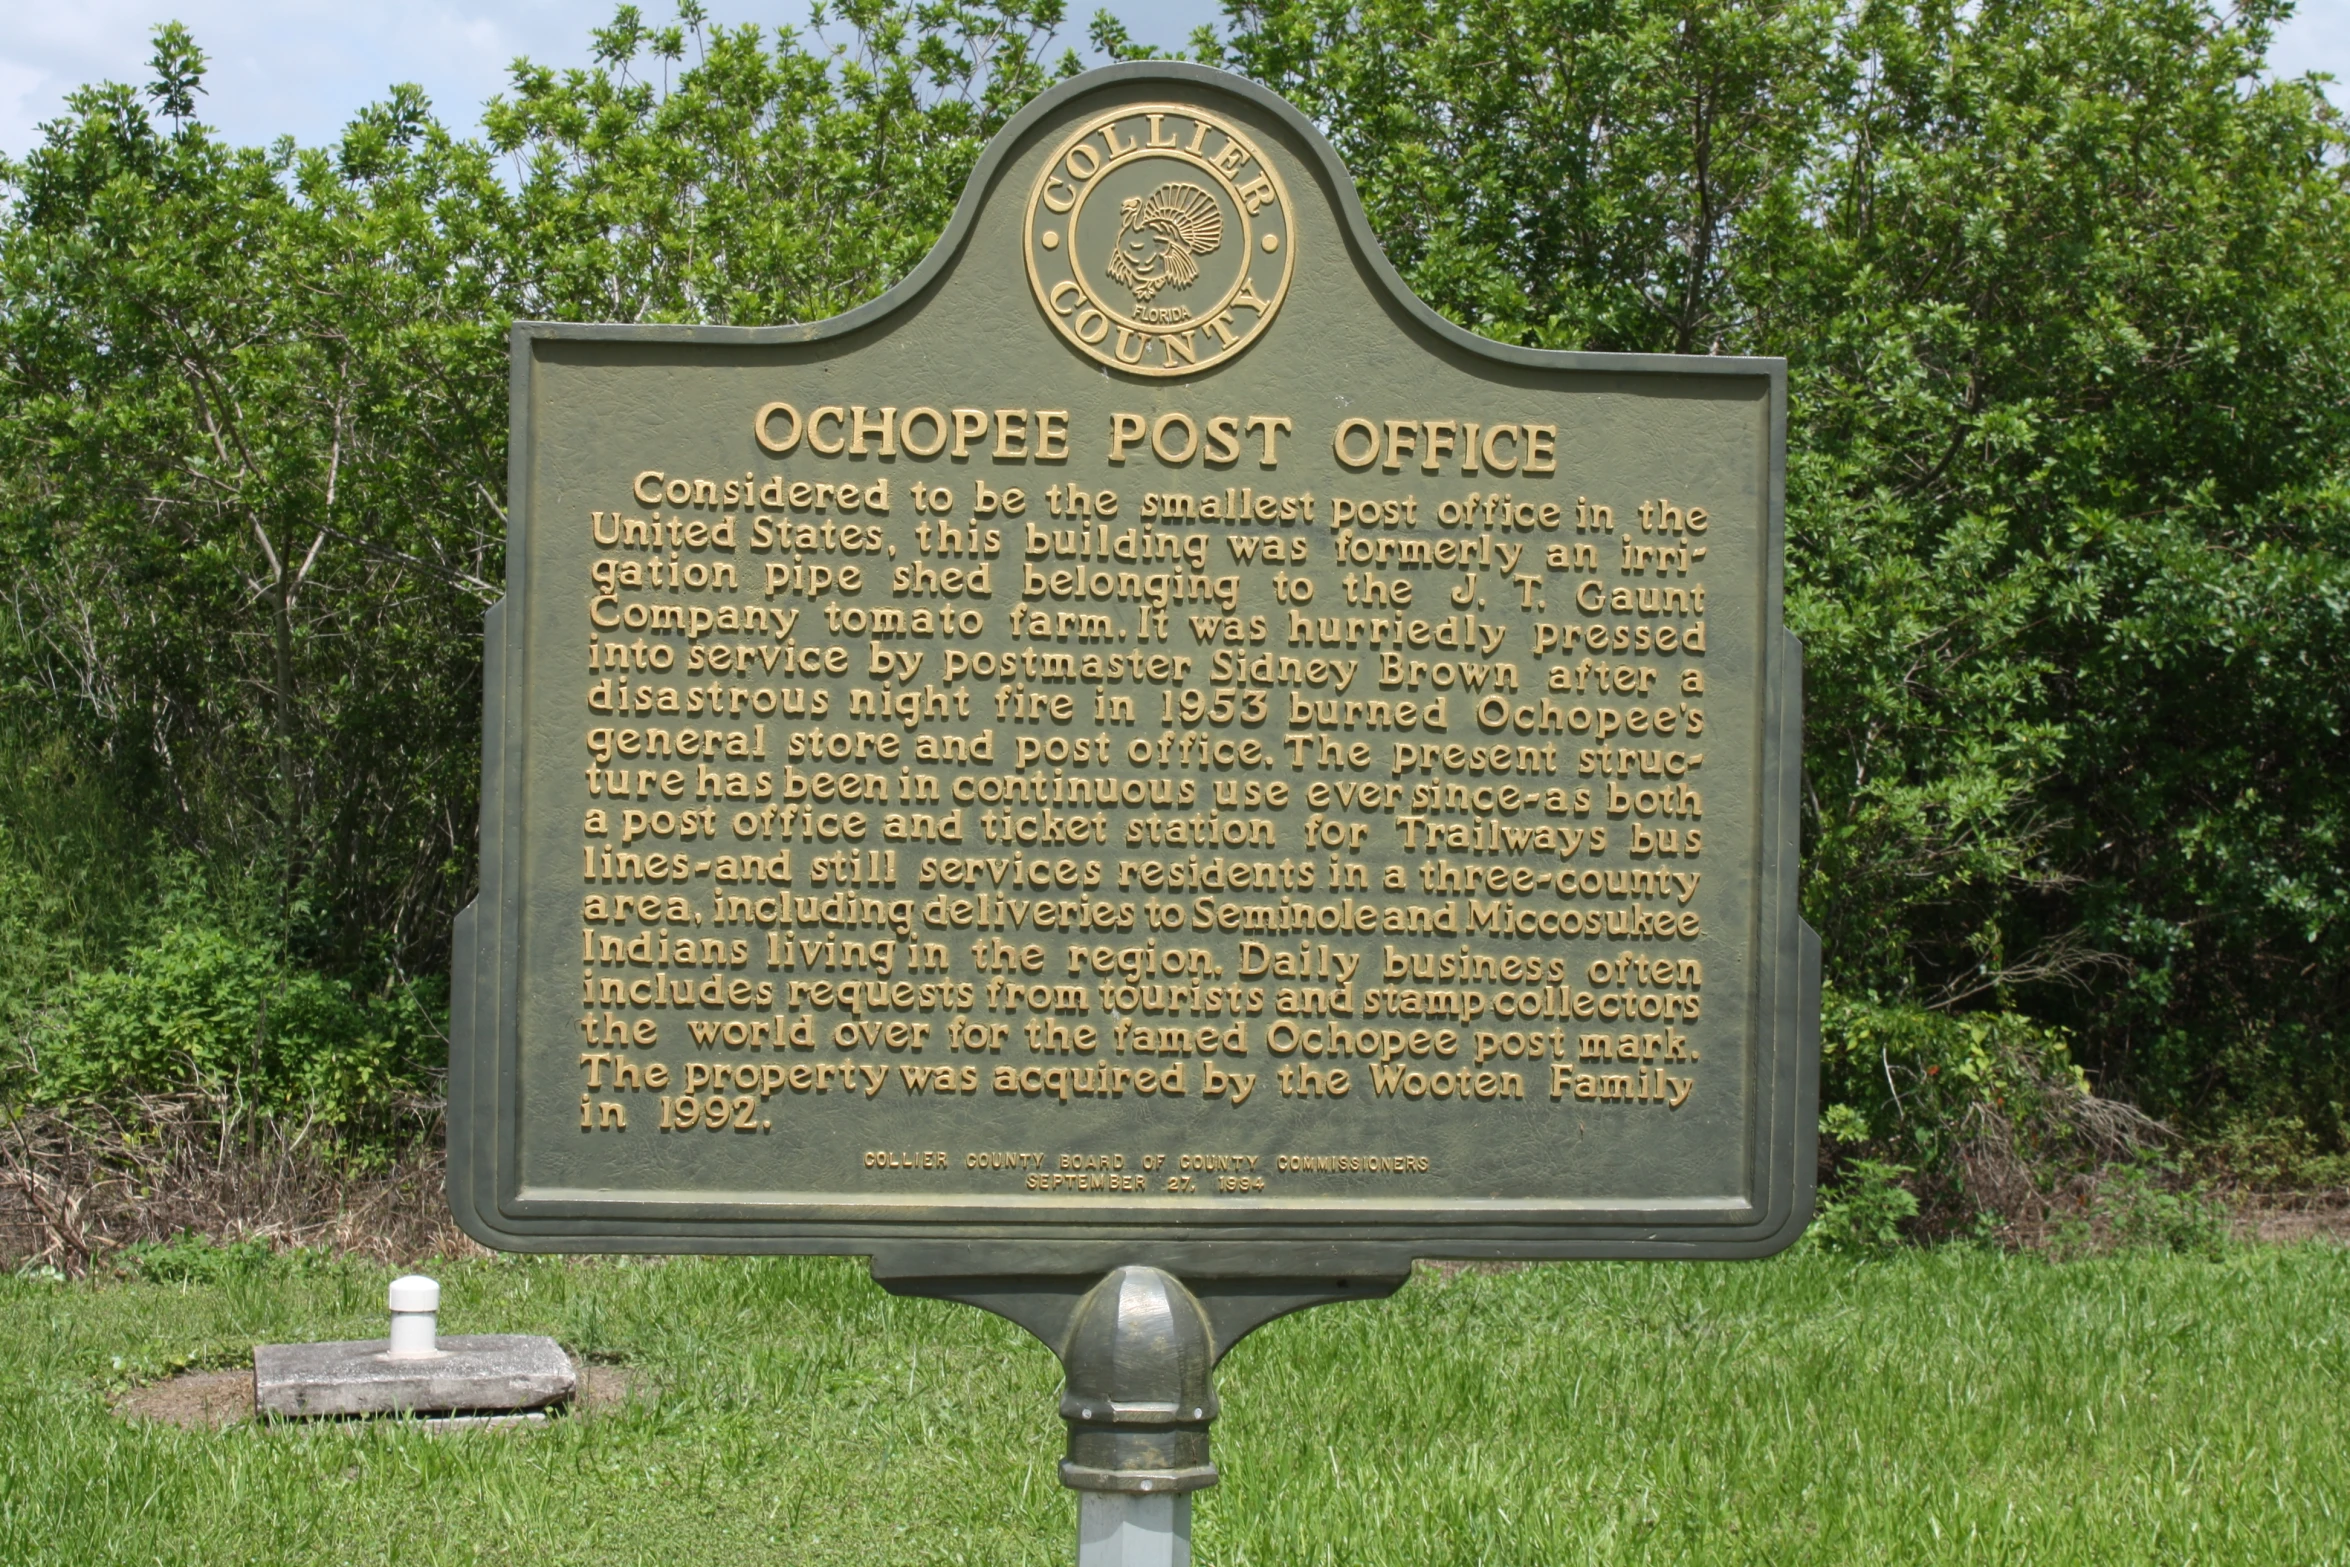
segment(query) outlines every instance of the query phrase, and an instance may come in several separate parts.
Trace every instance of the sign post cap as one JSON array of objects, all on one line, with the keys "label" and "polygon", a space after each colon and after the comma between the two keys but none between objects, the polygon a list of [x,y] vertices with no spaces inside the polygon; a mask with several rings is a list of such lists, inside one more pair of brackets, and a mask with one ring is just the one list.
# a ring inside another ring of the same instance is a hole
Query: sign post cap
[{"label": "sign post cap", "polygon": [[391,1281],[388,1293],[388,1309],[395,1313],[437,1313],[441,1288],[437,1281],[427,1276],[410,1274]]}]

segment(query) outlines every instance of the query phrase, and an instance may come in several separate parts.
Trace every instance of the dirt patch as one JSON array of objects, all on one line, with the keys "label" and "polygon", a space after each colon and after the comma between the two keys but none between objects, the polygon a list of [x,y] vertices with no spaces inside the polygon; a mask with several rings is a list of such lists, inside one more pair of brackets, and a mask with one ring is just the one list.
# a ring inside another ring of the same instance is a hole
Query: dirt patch
[{"label": "dirt patch", "polygon": [[586,1416],[616,1412],[635,1404],[650,1403],[658,1398],[658,1388],[642,1371],[628,1366],[588,1364],[578,1367],[578,1387],[573,1406],[575,1415]]},{"label": "dirt patch", "polygon": [[1447,1282],[1461,1274],[1502,1275],[1522,1270],[1530,1264],[1519,1261],[1487,1261],[1444,1259],[1422,1259],[1415,1264],[1416,1268],[1432,1272]]},{"label": "dirt patch", "polygon": [[252,1418],[254,1407],[254,1382],[252,1370],[187,1373],[131,1390],[116,1402],[116,1412],[126,1418],[152,1421],[198,1430],[216,1430]]},{"label": "dirt patch", "polygon": [[2237,1239],[2273,1244],[2293,1244],[2319,1240],[2350,1245],[2350,1191],[2319,1191],[2246,1198],[2236,1203],[2232,1226]]}]

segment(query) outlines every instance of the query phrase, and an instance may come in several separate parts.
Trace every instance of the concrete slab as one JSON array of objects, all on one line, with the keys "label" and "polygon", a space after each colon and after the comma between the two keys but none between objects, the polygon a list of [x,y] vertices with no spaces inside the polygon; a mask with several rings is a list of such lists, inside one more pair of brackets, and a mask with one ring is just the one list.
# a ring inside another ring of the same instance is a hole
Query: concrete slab
[{"label": "concrete slab", "polygon": [[372,1429],[388,1432],[411,1428],[428,1435],[452,1434],[479,1431],[521,1432],[539,1429],[548,1425],[551,1417],[544,1411],[533,1410],[505,1414],[428,1416],[370,1422]]},{"label": "concrete slab", "polygon": [[546,1425],[549,1417],[543,1411],[532,1411],[493,1415],[469,1415],[425,1417],[417,1423],[428,1435],[481,1430],[510,1430],[529,1429]]},{"label": "concrete slab", "polygon": [[490,1415],[421,1415],[415,1413],[297,1421],[273,1421],[266,1428],[291,1440],[306,1440],[331,1432],[346,1432],[355,1428],[381,1435],[416,1434],[434,1436],[482,1431],[518,1433],[544,1429],[551,1423],[549,1414],[542,1409]]},{"label": "concrete slab", "polygon": [[254,1352],[254,1402],[257,1413],[291,1418],[399,1413],[484,1412],[530,1409],[569,1399],[577,1387],[576,1371],[553,1339],[520,1334],[440,1337],[438,1353],[429,1358],[388,1358],[388,1340],[257,1346]]}]

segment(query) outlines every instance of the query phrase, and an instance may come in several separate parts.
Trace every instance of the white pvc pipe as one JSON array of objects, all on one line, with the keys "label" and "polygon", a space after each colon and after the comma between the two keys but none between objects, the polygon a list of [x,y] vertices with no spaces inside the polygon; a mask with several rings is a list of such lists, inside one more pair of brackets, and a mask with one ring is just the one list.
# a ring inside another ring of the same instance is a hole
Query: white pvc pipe
[{"label": "white pvc pipe", "polygon": [[1191,1497],[1188,1493],[1150,1495],[1079,1490],[1079,1530],[1078,1567],[1190,1567]]},{"label": "white pvc pipe", "polygon": [[419,1359],[437,1357],[437,1312],[440,1288],[436,1280],[420,1275],[407,1275],[393,1281],[389,1289],[390,1329],[387,1359]]}]

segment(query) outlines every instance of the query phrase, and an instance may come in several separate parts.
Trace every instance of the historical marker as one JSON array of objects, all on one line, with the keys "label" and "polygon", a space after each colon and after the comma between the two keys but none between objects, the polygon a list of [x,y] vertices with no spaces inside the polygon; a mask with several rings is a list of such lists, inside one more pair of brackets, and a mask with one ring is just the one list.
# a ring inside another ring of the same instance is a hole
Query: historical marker
[{"label": "historical marker", "polygon": [[1335,154],[1286,103],[1226,73],[1155,63],[1093,72],[1038,99],[986,151],[945,236],[904,284],[840,319],[792,327],[516,326],[508,598],[488,619],[481,897],[458,927],[450,1198],[468,1233],[500,1249],[858,1253],[891,1288],[980,1302],[1038,1330],[1069,1366],[1072,1485],[1163,1498],[1209,1482],[1207,1366],[1247,1328],[1296,1305],[1391,1291],[1415,1258],[1760,1257],[1792,1241],[1811,1213],[1818,947],[1795,910],[1800,653],[1780,622],[1785,383],[1780,360],[1535,352],[1479,340],[1432,315],[1382,259]]}]

